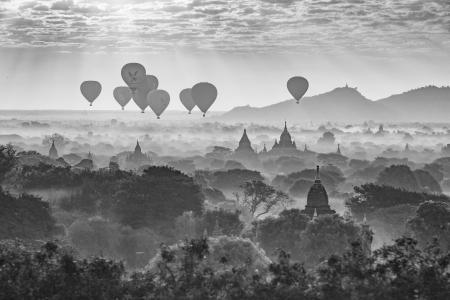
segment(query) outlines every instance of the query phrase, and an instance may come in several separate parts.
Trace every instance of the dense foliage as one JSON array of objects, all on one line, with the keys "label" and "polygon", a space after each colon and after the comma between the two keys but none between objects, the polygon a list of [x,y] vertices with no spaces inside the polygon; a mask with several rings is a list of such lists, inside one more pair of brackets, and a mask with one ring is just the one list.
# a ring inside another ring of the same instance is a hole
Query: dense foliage
[{"label": "dense foliage", "polygon": [[4,178],[5,175],[14,167],[16,160],[15,150],[11,144],[7,144],[9,145],[0,145],[0,184]]},{"label": "dense foliage", "polygon": [[381,185],[385,185],[416,192],[441,192],[441,188],[438,182],[432,175],[425,170],[418,170],[412,171],[408,166],[404,165],[393,165],[386,168],[381,172],[379,173],[376,184]]},{"label": "dense foliage", "polygon": [[2,191],[0,187],[0,239],[15,238],[41,239],[50,237],[54,229],[55,222],[50,213],[49,204],[33,196],[25,194],[15,197],[6,192]]},{"label": "dense foliage", "polygon": [[121,182],[114,196],[115,201],[114,210],[121,223],[136,228],[147,226],[150,227],[162,225],[173,222],[177,216],[181,215],[184,211],[192,211],[197,214],[202,213],[204,197],[199,186],[195,184],[192,178],[180,172],[170,168],[164,167],[150,167],[140,176],[135,176],[128,178]]},{"label": "dense foliage", "polygon": [[82,175],[77,173],[72,172],[71,167],[58,167],[40,162],[38,165],[26,165],[21,168],[20,177],[20,182],[25,189],[30,189],[37,188],[41,189],[50,188],[63,188],[79,186],[82,184]]},{"label": "dense foliage", "polygon": [[337,214],[332,215],[321,215],[307,224],[306,229],[300,233],[299,240],[299,246],[296,257],[308,267],[314,267],[331,255],[340,255],[349,250],[353,242],[360,242],[364,248],[370,250],[371,240],[371,232],[364,232],[362,228],[350,220],[346,220]]},{"label": "dense foliage", "polygon": [[431,194],[408,191],[403,189],[397,188],[390,186],[382,186],[369,183],[371,184],[365,184],[361,186],[355,186],[354,189],[356,195],[347,200],[346,204],[351,210],[354,215],[359,218],[362,218],[363,214],[373,211],[379,208],[383,208],[395,206],[403,204],[419,205],[421,203],[428,200],[434,200],[447,202],[450,200],[447,196],[439,194]]},{"label": "dense foliage", "polygon": [[[412,299],[435,300],[447,300],[450,293],[450,277],[448,270],[450,263],[450,254],[441,252],[434,244],[423,251],[418,249],[415,240],[403,238],[396,241],[394,245],[382,247],[369,256],[365,255],[360,244],[354,242],[351,248],[342,255],[332,255],[315,270],[306,271],[301,264],[290,262],[289,255],[281,251],[277,262],[272,263],[257,272],[249,263],[241,263],[231,268],[224,267],[229,263],[226,256],[210,254],[215,252],[210,240],[203,239],[187,241],[176,248],[162,246],[158,260],[154,261],[154,267],[144,272],[126,274],[121,264],[98,258],[87,260],[76,259],[70,252],[50,243],[44,245],[41,250],[28,250],[14,243],[1,243],[0,248],[0,299],[208,299],[280,299],[326,300],[331,299],[408,300]],[[241,249],[244,257],[253,246]]]},{"label": "dense foliage", "polygon": [[65,251],[54,244],[50,243],[45,244],[40,251],[28,251],[19,243],[13,242],[0,243],[0,299],[27,299],[31,300],[38,299],[117,299],[123,294],[122,279],[125,271],[121,264],[106,260],[98,257],[91,260],[78,260],[69,252]]},{"label": "dense foliage", "polygon": [[237,211],[232,212],[221,209],[219,210],[210,210],[205,212],[201,218],[202,226],[201,228],[203,232],[213,233],[215,230],[219,230],[221,234],[232,236],[239,236],[244,227],[244,223],[239,218],[241,212]]},{"label": "dense foliage", "polygon": [[298,259],[299,257],[299,250],[300,234],[306,227],[310,219],[298,209],[291,209],[289,210],[285,210],[280,213],[278,217],[268,217],[260,221],[256,221],[254,225],[256,229],[255,239],[271,258],[272,257],[276,256],[279,249],[282,249],[290,253],[292,257]]},{"label": "dense foliage", "polygon": [[426,201],[419,206],[415,216],[409,220],[408,225],[421,246],[424,247],[435,239],[436,241],[444,251],[450,251],[450,207],[448,203],[431,201]]}]

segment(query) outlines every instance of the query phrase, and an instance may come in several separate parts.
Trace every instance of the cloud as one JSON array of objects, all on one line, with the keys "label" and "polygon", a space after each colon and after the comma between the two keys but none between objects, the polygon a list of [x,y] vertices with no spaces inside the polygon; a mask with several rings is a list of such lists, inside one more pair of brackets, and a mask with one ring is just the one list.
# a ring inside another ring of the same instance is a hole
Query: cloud
[{"label": "cloud", "polygon": [[71,8],[74,4],[74,2],[70,0],[64,0],[60,1],[57,1],[52,4],[51,7],[52,10],[56,10],[67,11],[71,9]]},{"label": "cloud", "polygon": [[10,46],[31,47],[35,45],[68,48],[74,51],[108,46],[112,51],[148,48],[164,50],[170,48],[183,46],[192,49],[212,49],[220,51],[240,51],[244,52],[261,51],[311,51],[315,52],[352,51],[362,51],[387,55],[418,51],[449,51],[450,17],[450,2],[446,0],[415,1],[407,0],[388,1],[366,0],[253,0],[230,1],[208,0],[42,0],[30,1],[0,1],[0,46]]}]

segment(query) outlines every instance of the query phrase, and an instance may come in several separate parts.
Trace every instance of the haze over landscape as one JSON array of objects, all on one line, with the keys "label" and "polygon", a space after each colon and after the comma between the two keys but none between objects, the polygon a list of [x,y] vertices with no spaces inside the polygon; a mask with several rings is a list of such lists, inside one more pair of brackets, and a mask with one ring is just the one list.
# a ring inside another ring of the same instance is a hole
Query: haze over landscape
[{"label": "haze over landscape", "polygon": [[446,0],[341,0],[0,0],[0,300],[69,299],[160,299],[221,300],[289,299],[450,300],[450,67],[450,2]]}]

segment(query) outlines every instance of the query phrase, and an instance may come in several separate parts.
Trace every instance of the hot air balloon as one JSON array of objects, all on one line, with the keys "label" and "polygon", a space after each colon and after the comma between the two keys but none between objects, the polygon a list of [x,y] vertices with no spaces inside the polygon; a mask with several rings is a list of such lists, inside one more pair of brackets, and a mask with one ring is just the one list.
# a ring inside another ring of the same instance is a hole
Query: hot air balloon
[{"label": "hot air balloon", "polygon": [[121,75],[124,81],[130,88],[133,93],[134,93],[137,88],[139,83],[141,83],[145,80],[146,72],[145,67],[138,63],[129,63],[125,65],[124,65],[121,71]]},{"label": "hot air balloon", "polygon": [[101,84],[99,82],[95,81],[85,81],[81,84],[80,88],[82,95],[86,98],[89,103],[90,101],[90,106],[92,106],[93,101],[100,95],[102,88]]},{"label": "hot air balloon", "polygon": [[153,111],[156,115],[159,120],[160,118],[161,113],[162,114],[169,104],[170,100],[170,95],[164,90],[155,90],[150,92],[147,96],[147,102],[149,106]]},{"label": "hot air balloon", "polygon": [[137,106],[140,108],[142,113],[144,113],[147,106],[148,106],[147,99],[147,94],[146,94],[138,89],[134,92],[132,97]]},{"label": "hot air balloon", "polygon": [[151,91],[155,90],[158,88],[159,82],[156,76],[152,75],[146,75],[144,80],[140,83],[137,84],[137,89],[138,89],[146,94],[147,94]]},{"label": "hot air balloon", "polygon": [[190,88],[186,88],[181,91],[179,97],[181,101],[184,106],[189,112],[189,114],[191,114],[191,110],[195,107],[195,104],[192,97],[191,90]]},{"label": "hot air balloon", "polygon": [[131,90],[127,87],[121,86],[123,87],[116,87],[113,92],[114,97],[115,99],[119,104],[122,108],[123,111],[124,109],[124,108],[128,103],[131,100],[132,96]]},{"label": "hot air balloon", "polygon": [[294,98],[299,104],[299,101],[304,95],[308,89],[309,85],[308,81],[304,78],[299,76],[295,76],[295,77],[290,78],[287,83],[287,88],[288,90]]},{"label": "hot air balloon", "polygon": [[211,106],[213,104],[217,97],[217,91],[216,87],[212,84],[207,82],[202,82],[193,86],[191,90],[191,94],[194,102],[199,108],[203,113],[204,117],[207,111]]}]

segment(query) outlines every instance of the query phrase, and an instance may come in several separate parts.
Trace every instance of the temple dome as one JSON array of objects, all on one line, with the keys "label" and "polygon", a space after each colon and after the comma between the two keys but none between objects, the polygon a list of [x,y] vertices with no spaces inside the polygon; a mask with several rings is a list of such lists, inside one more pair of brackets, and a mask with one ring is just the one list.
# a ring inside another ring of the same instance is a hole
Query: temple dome
[{"label": "temple dome", "polygon": [[332,214],[336,212],[330,208],[328,200],[328,196],[326,190],[321,181],[320,176],[319,166],[317,166],[316,173],[316,177],[314,183],[311,187],[308,193],[307,198],[307,203],[303,212],[312,217],[316,211],[317,215],[325,214]]},{"label": "temple dome", "polygon": [[322,184],[320,180],[315,180],[314,184],[310,187],[307,197],[307,205],[310,205],[315,207],[322,206],[328,206],[328,196],[324,186]]}]

